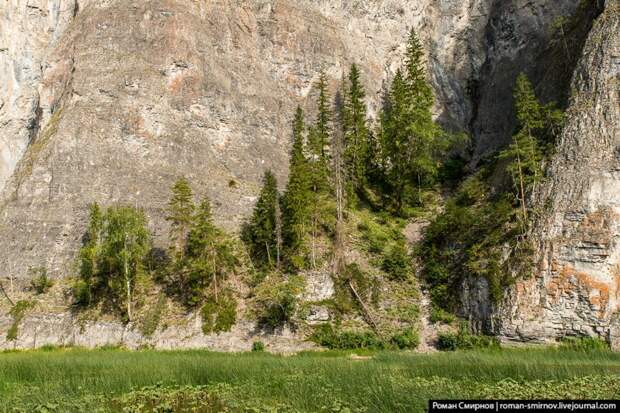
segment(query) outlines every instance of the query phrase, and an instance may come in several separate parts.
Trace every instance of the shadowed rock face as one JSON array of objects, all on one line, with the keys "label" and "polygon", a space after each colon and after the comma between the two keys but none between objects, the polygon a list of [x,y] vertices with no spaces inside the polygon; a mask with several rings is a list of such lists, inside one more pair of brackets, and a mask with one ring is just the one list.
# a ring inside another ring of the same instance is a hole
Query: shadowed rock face
[{"label": "shadowed rock face", "polygon": [[567,122],[551,165],[548,179],[535,195],[535,201],[543,215],[535,230],[534,237],[538,244],[539,267],[534,277],[518,283],[494,315],[490,316],[492,309],[472,304],[473,317],[495,322],[494,330],[508,339],[535,340],[572,335],[596,335],[609,340],[616,349],[620,350],[620,109],[619,83],[620,79],[620,4],[616,1],[608,1],[602,15],[596,20],[587,40],[572,83],[573,93],[567,115]]}]

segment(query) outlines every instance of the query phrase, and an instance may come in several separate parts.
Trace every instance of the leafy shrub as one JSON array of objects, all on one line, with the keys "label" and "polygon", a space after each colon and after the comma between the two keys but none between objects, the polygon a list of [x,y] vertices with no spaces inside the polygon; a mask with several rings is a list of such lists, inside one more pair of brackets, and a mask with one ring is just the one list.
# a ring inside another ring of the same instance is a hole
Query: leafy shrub
[{"label": "leafy shrub", "polygon": [[473,335],[462,330],[457,333],[441,333],[438,335],[437,348],[443,351],[468,350],[472,349],[498,347],[500,346],[498,339],[496,337],[481,335]]},{"label": "leafy shrub", "polygon": [[261,341],[254,341],[252,345],[252,352],[261,352],[265,350],[265,344]]},{"label": "leafy shrub", "polygon": [[161,318],[162,314],[164,311],[167,303],[165,295],[159,295],[157,302],[150,310],[146,315],[142,323],[141,331],[144,336],[149,337],[153,335],[159,325]]},{"label": "leafy shrub", "polygon": [[430,313],[430,319],[431,323],[440,323],[449,324],[455,321],[455,317],[453,313],[448,312],[441,308],[433,307]]},{"label": "leafy shrub", "polygon": [[564,337],[560,342],[560,348],[566,350],[586,352],[599,351],[608,351],[610,348],[609,343],[599,338],[595,337]]},{"label": "leafy shrub", "polygon": [[444,351],[456,351],[459,347],[459,339],[457,334],[453,333],[439,333],[437,343],[437,349]]},{"label": "leafy shrub", "polygon": [[358,349],[362,348],[371,349],[382,349],[386,346],[378,336],[373,332],[369,331],[352,331],[336,332],[330,324],[327,324],[316,327],[310,338],[313,342],[330,349]]},{"label": "leafy shrub", "polygon": [[74,299],[74,303],[79,306],[88,306],[91,301],[91,289],[88,282],[81,278],[76,280],[72,288],[73,295]]},{"label": "leafy shrub", "polygon": [[411,270],[411,259],[408,254],[405,244],[402,240],[393,244],[384,254],[382,265],[382,269],[389,275],[390,279],[401,281],[405,280],[409,277]]},{"label": "leafy shrub", "polygon": [[222,293],[216,302],[213,296],[209,297],[201,309],[202,323],[202,329],[204,334],[209,334],[213,332],[217,333],[222,332],[229,331],[236,322],[236,316],[237,302],[230,292]]},{"label": "leafy shrub", "polygon": [[417,348],[420,342],[420,338],[418,332],[410,328],[394,334],[389,342],[400,349],[413,349]]},{"label": "leafy shrub", "polygon": [[18,332],[19,324],[22,320],[28,310],[35,306],[35,302],[31,301],[24,300],[20,300],[10,309],[9,313],[13,319],[12,323],[7,332],[6,339],[9,341],[15,341],[18,336]]},{"label": "leafy shrub", "polygon": [[38,268],[33,268],[29,271],[34,277],[31,281],[31,289],[37,294],[45,294],[53,286],[53,282],[48,276],[47,269],[44,267],[36,267]]},{"label": "leafy shrub", "polygon": [[295,314],[298,303],[298,297],[303,291],[305,283],[302,277],[296,276],[292,276],[287,279],[283,278],[278,274],[271,274],[266,277],[256,289],[255,308],[258,320],[260,324],[273,328],[284,324],[291,321]]}]

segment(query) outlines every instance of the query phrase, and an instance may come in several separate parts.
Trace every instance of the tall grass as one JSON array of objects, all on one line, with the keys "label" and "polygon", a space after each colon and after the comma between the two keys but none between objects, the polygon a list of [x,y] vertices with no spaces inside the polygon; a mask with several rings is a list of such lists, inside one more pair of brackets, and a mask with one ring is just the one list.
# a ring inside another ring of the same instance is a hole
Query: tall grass
[{"label": "tall grass", "polygon": [[51,403],[65,403],[62,411],[71,411],[70,400],[83,400],[93,394],[110,398],[147,386],[227,386],[229,399],[259,406],[287,406],[293,411],[334,411],[340,404],[366,411],[423,411],[429,398],[463,397],[478,390],[469,387],[469,383],[493,385],[508,378],[520,381],[568,380],[588,376],[620,376],[620,354],[604,351],[582,351],[543,349],[494,350],[442,353],[426,355],[402,352],[383,352],[374,354],[370,359],[356,359],[343,352],[309,353],[289,357],[258,353],[227,354],[202,351],[141,351],[64,349],[66,350],[0,353],[0,411],[23,405],[26,412],[29,407]]}]

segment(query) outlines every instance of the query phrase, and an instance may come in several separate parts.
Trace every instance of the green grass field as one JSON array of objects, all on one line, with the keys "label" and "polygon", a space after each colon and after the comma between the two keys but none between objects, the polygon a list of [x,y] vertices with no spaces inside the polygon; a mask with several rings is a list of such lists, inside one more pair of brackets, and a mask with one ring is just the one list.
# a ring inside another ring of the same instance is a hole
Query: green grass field
[{"label": "green grass field", "polygon": [[278,412],[399,412],[424,411],[428,398],[482,398],[499,397],[620,398],[620,354],[607,351],[577,351],[562,349],[509,349],[426,354],[399,352],[366,353],[363,358],[342,352],[306,353],[288,357],[260,353],[226,354],[203,351],[144,351],[61,349],[0,353],[0,411],[171,412],[259,411]]}]

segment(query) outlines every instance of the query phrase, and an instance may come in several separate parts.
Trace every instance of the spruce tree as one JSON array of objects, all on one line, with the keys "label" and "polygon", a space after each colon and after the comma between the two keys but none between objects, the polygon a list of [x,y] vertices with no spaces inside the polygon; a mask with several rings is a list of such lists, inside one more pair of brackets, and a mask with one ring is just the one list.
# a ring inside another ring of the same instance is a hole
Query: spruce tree
[{"label": "spruce tree", "polygon": [[433,94],[430,86],[426,79],[426,72],[424,68],[424,55],[422,45],[414,29],[410,31],[406,49],[405,64],[405,77],[409,87],[409,92],[418,110],[423,111],[418,115],[425,116],[429,116],[433,103]]},{"label": "spruce tree", "polygon": [[186,303],[191,306],[199,304],[204,299],[206,287],[211,287],[215,302],[218,302],[223,283],[229,272],[233,270],[236,263],[236,259],[233,253],[232,248],[224,233],[214,224],[209,200],[205,198],[198,207],[193,219],[192,226],[188,234],[186,259],[189,270],[189,276],[185,283],[184,288]]},{"label": "spruce tree", "polygon": [[382,142],[382,152],[386,159],[388,167],[386,169],[386,180],[389,185],[394,199],[397,212],[401,211],[406,186],[409,184],[411,179],[409,157],[409,121],[407,109],[408,103],[406,84],[400,69],[398,69],[391,85],[389,96],[389,104],[384,111],[382,118],[381,132]]},{"label": "spruce tree", "polygon": [[330,109],[331,103],[330,96],[327,87],[327,78],[324,72],[321,70],[317,87],[318,94],[317,103],[317,117],[315,127],[315,134],[311,140],[311,149],[313,154],[319,157],[320,161],[327,165],[329,155],[328,148],[331,132],[330,128],[332,114]]},{"label": "spruce tree", "polygon": [[248,224],[244,229],[243,238],[249,247],[251,255],[260,266],[271,268],[278,264],[279,258],[278,233],[278,228],[279,197],[276,178],[271,171],[266,171],[263,180],[263,187],[254,208],[253,214]]},{"label": "spruce tree", "polygon": [[413,195],[412,190],[416,191],[415,197],[418,204],[422,202],[422,189],[434,183],[438,168],[438,155],[442,152],[444,144],[440,140],[440,130],[432,119],[432,111],[433,99],[432,90],[425,77],[422,46],[413,30],[409,37],[405,62],[405,70],[397,72],[390,88],[388,100],[381,117],[381,142],[386,181],[392,192],[396,211],[401,214],[406,196]]},{"label": "spruce tree", "polygon": [[366,182],[369,142],[369,133],[367,125],[367,114],[365,100],[365,92],[360,80],[360,72],[356,64],[352,64],[348,78],[348,88],[346,88],[343,119],[344,141],[344,158],[347,181],[347,189],[350,197],[356,192],[362,191]]},{"label": "spruce tree", "polygon": [[193,192],[187,179],[183,177],[176,181],[172,188],[172,196],[169,202],[166,220],[170,222],[170,235],[172,255],[177,259],[180,259],[184,253],[185,247],[185,243],[189,229],[190,228],[195,207],[193,200]]},{"label": "spruce tree", "polygon": [[298,106],[294,119],[293,126],[292,146],[289,169],[289,176],[285,192],[282,198],[282,229],[284,245],[290,259],[296,256],[302,244],[308,229],[308,219],[310,204],[310,170],[309,163],[304,154],[304,133],[305,127],[303,110]]},{"label": "spruce tree", "polygon": [[518,124],[516,132],[513,136],[512,142],[507,149],[503,150],[499,155],[500,159],[506,159],[510,161],[506,168],[512,178],[518,193],[517,198],[520,205],[522,222],[525,228],[528,216],[526,202],[526,194],[530,186],[541,178],[542,174],[541,166],[542,152],[537,136],[544,132],[545,124],[545,112],[535,95],[533,87],[527,77],[523,73],[518,76],[514,93],[515,107]]}]

